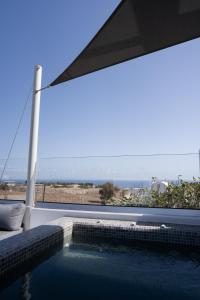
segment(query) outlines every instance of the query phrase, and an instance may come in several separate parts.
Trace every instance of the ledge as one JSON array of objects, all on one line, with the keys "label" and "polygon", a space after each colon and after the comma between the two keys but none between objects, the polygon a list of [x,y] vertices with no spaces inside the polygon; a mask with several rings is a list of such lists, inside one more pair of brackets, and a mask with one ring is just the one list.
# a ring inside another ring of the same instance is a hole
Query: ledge
[{"label": "ledge", "polygon": [[39,226],[27,231],[21,233],[0,241],[0,280],[8,273],[19,265],[37,257],[41,255],[52,247],[58,247],[62,248],[64,243],[67,239],[71,239],[72,233],[72,227],[73,223],[65,218],[61,218],[40,226]]}]

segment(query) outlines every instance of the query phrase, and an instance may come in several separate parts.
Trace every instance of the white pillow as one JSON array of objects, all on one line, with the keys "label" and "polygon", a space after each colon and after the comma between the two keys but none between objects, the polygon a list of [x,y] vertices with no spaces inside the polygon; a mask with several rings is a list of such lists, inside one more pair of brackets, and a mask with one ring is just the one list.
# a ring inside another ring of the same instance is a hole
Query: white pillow
[{"label": "white pillow", "polygon": [[21,203],[16,203],[18,204],[0,204],[0,229],[7,230],[18,230],[21,228],[23,219],[25,212],[25,205]]}]

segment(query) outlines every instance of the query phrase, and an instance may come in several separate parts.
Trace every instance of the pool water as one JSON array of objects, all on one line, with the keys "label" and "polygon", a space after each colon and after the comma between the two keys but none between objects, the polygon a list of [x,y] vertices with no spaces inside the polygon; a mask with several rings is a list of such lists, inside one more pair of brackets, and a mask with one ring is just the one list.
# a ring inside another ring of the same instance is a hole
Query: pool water
[{"label": "pool water", "polygon": [[9,286],[0,292],[0,299],[38,299],[36,300],[53,299],[106,299],[137,299],[155,299],[180,300],[200,299],[200,255],[196,253],[182,253],[170,250],[152,250],[141,248],[135,248],[117,247],[100,244],[96,245],[80,244],[75,244],[67,245],[53,256],[36,267],[28,273],[25,274]]}]

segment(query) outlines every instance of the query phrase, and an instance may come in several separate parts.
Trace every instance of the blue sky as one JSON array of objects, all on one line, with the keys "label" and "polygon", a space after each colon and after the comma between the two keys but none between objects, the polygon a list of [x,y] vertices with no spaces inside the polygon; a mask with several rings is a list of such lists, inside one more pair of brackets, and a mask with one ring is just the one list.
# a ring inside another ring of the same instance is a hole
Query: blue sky
[{"label": "blue sky", "polygon": [[[192,41],[97,72],[43,91],[41,101],[40,135],[39,142],[39,157],[90,155],[135,154],[190,152],[197,152],[200,146],[199,136],[200,128],[199,116],[200,106],[199,72],[200,68],[200,39]],[[6,156],[21,112],[28,92],[32,83],[34,65],[40,63],[43,67],[43,86],[54,80],[79,53],[92,37],[118,4],[119,0],[91,0],[27,1],[23,0],[19,1],[2,0],[0,6],[1,50],[1,85],[0,136],[1,140],[0,155],[1,159]],[[103,159],[73,160],[53,161],[42,161],[39,165],[40,174],[47,176],[59,176],[79,178],[123,178],[134,179],[149,178],[153,175],[164,178],[175,178],[179,173],[189,178],[198,174],[198,164],[197,157],[163,158]],[[12,157],[27,157],[28,145],[31,103],[30,102],[12,153]],[[10,162],[7,176],[20,176],[25,173],[25,164],[13,159]],[[21,173],[16,170],[22,166]]]}]

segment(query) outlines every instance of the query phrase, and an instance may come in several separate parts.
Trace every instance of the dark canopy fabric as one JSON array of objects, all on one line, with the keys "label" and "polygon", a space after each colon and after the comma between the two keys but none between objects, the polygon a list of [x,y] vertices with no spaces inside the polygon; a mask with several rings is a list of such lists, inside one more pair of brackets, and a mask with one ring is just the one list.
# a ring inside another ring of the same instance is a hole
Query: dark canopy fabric
[{"label": "dark canopy fabric", "polygon": [[55,85],[116,64],[168,47],[196,38],[200,36],[200,0],[122,0],[114,12],[87,46],[65,71],[55,80],[51,84],[51,86]]}]

